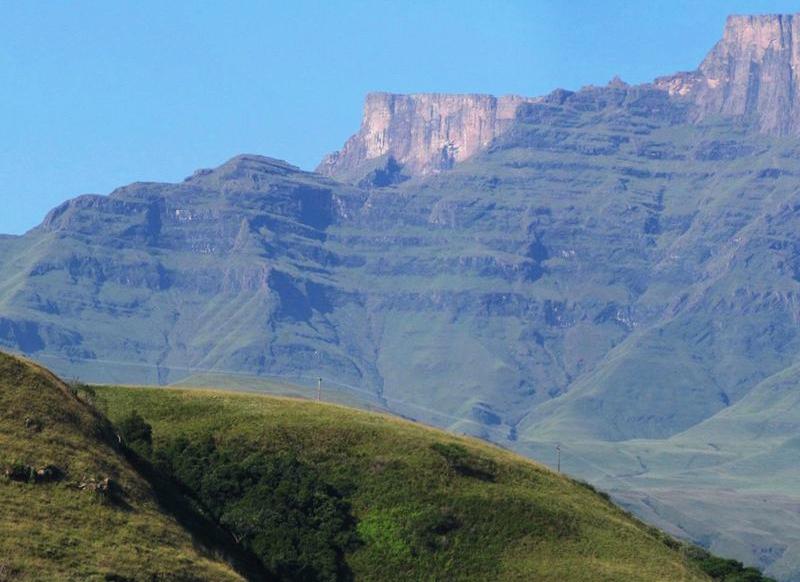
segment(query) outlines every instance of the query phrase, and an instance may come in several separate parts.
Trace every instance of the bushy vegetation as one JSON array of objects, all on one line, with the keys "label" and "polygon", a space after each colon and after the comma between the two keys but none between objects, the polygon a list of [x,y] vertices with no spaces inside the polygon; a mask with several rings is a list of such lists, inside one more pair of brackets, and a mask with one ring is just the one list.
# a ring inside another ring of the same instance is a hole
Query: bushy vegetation
[{"label": "bushy vegetation", "polygon": [[607,492],[599,490],[591,484],[585,481],[581,480],[575,480],[574,482],[578,485],[587,489],[596,494],[604,499],[608,502],[611,502],[611,497]]},{"label": "bushy vegetation", "polygon": [[136,410],[135,410],[118,422],[117,427],[118,433],[123,443],[142,457],[149,457],[152,452],[152,428]]},{"label": "bushy vegetation", "polygon": [[443,457],[451,470],[460,475],[474,478],[486,481],[494,481],[497,470],[497,464],[490,459],[470,453],[463,445],[452,443],[444,443],[438,442],[431,445],[431,448]]},{"label": "bushy vegetation", "polygon": [[170,442],[155,452],[156,465],[183,484],[219,524],[229,529],[240,543],[259,558],[267,570],[282,580],[311,580],[326,581],[347,580],[353,577],[344,559],[345,553],[357,547],[356,525],[349,506],[339,491],[323,479],[320,474],[290,451],[269,455],[250,452],[240,446],[219,446],[209,435],[195,443],[184,437]]},{"label": "bushy vegetation", "polygon": [[94,387],[81,381],[77,378],[73,378],[66,383],[71,393],[76,397],[88,404],[93,405],[96,394]]},{"label": "bushy vegetation", "polygon": [[694,561],[700,568],[704,572],[715,581],[722,582],[775,582],[773,578],[765,577],[757,568],[746,567],[739,561],[717,557],[700,548],[693,547],[688,552],[690,559]]}]

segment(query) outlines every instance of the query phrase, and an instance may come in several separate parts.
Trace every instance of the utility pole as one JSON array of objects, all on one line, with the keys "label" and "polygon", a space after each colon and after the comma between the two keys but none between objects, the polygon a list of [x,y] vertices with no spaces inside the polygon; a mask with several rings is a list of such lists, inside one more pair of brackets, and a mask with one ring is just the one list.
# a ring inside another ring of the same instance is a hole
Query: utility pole
[{"label": "utility pole", "polygon": [[318,378],[317,397],[317,402],[321,402],[322,382],[322,378],[320,377]]},{"label": "utility pole", "polygon": [[557,444],[555,448],[556,448],[557,454],[557,472],[560,473],[561,461],[561,449],[560,444]]}]

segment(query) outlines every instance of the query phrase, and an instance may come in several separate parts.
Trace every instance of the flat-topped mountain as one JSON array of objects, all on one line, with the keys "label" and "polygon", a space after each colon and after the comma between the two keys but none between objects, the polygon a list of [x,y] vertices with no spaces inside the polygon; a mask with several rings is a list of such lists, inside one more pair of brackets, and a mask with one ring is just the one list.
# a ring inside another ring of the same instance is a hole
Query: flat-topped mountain
[{"label": "flat-topped mountain", "polygon": [[361,169],[369,162],[383,164],[385,172],[392,172],[392,164],[397,164],[409,175],[425,175],[446,169],[484,149],[511,126],[518,105],[533,100],[517,96],[430,94],[401,95],[386,93],[371,93],[366,97],[361,127],[358,133],[349,139],[340,151],[331,154],[319,164],[317,171],[330,176],[345,176]]}]

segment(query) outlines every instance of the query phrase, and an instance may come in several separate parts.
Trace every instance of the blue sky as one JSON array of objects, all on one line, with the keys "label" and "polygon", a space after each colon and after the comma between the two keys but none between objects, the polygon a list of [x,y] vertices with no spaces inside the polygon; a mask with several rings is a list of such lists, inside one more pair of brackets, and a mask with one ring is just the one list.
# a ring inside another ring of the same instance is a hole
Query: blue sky
[{"label": "blue sky", "polygon": [[274,2],[219,1],[191,2],[110,1],[26,2],[0,0],[0,233],[20,233],[40,222],[47,210],[66,199],[82,193],[103,193],[135,180],[178,181],[197,168],[216,165],[239,153],[257,153],[281,158],[311,170],[326,152],[336,149],[358,127],[363,96],[367,91],[516,93],[537,96],[558,87],[574,89],[586,84],[602,84],[618,73],[627,82],[644,82],[662,74],[694,68],[720,36],[727,13],[793,12],[798,2],[717,0],[625,1],[618,0],[370,1],[347,0]]}]

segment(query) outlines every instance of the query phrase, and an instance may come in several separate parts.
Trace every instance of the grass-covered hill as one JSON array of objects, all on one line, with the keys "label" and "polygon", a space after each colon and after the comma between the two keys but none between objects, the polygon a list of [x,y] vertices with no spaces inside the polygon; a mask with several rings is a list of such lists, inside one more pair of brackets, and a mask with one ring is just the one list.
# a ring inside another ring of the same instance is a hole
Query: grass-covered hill
[{"label": "grass-covered hill", "polygon": [[0,580],[399,580],[730,580],[761,580],[755,572],[743,571],[724,578],[737,567],[685,546],[634,519],[592,489],[502,449],[390,417],[312,401],[210,391],[68,386],[44,369],[26,361],[0,354],[0,540]]},{"label": "grass-covered hill", "polygon": [[[198,470],[210,475],[218,464],[230,472],[230,458],[245,459],[253,455],[276,459],[286,454],[339,494],[348,507],[357,541],[345,544],[341,575],[361,580],[704,580],[662,534],[636,521],[591,490],[504,450],[389,417],[308,401],[207,391],[119,388],[97,389],[98,404],[117,422],[136,410],[153,428],[153,450],[182,449],[175,463],[193,456],[204,459]],[[205,456],[186,451],[185,442],[201,442],[211,437],[217,452]],[[209,486],[209,479],[200,479],[195,492]]]},{"label": "grass-covered hill", "polygon": [[[177,511],[168,515],[163,506],[173,492],[162,484],[158,490],[124,458],[110,423],[77,398],[62,381],[38,366],[0,353],[0,536],[0,580],[156,580],[177,579],[242,580],[218,553],[203,549],[203,543],[190,533],[180,503],[170,503]],[[225,545],[214,539],[210,545]]]}]

